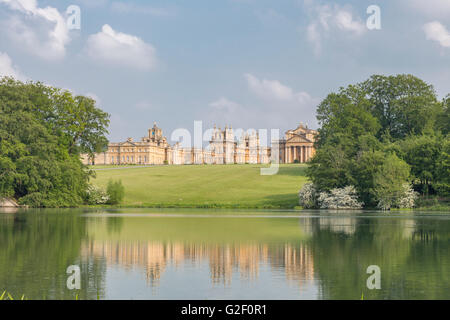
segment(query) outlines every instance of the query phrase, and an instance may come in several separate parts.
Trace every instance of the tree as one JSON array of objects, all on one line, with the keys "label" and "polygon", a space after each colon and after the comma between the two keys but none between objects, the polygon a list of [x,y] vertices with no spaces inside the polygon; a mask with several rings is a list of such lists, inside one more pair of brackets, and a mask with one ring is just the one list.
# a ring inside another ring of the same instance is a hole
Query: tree
[{"label": "tree", "polygon": [[109,115],[101,110],[95,107],[96,101],[89,97],[79,96],[73,97],[71,93],[67,91],[61,91],[59,90],[54,93],[53,98],[55,102],[57,118],[56,127],[69,137],[68,148],[70,153],[86,153],[92,156],[96,153],[103,151],[107,146],[108,142],[105,136],[108,133],[107,128],[109,124]]},{"label": "tree", "polygon": [[[348,138],[352,141],[357,141],[359,136],[364,135],[374,135],[379,131],[380,126],[376,118],[369,111],[369,102],[364,96],[364,92],[358,91],[357,87],[351,86],[347,89],[341,88],[339,94],[333,93],[329,94],[320,104],[317,109],[317,118],[321,126],[318,137],[317,146],[321,146],[332,141],[337,136],[341,137],[343,136]],[[335,144],[340,141],[334,141]]]},{"label": "tree", "polygon": [[412,177],[416,182],[422,186],[423,193],[428,194],[430,190],[429,190],[432,183],[436,182],[438,177],[437,168],[438,161],[441,154],[441,147],[442,139],[434,134],[433,132],[427,132],[426,134],[409,136],[405,139],[398,142],[401,152],[401,158],[407,162],[411,167],[411,171]]},{"label": "tree", "polygon": [[[83,111],[73,111],[72,113],[94,112],[88,117],[84,117],[79,121],[81,136],[67,130],[70,123],[70,115],[68,105],[62,106],[56,102],[60,90],[38,83],[23,83],[10,78],[0,79],[0,173],[2,177],[0,184],[0,196],[13,196],[21,203],[36,207],[49,207],[76,206],[82,203],[90,174],[82,164],[79,153],[83,144],[83,138],[74,138],[80,136],[89,141],[106,141],[104,134],[106,128],[107,114],[87,108]],[[92,127],[92,123],[103,124],[103,128],[96,129]],[[77,141],[79,148],[71,148],[71,141]],[[68,92],[64,92],[66,99],[70,100],[71,96]]]},{"label": "tree", "polygon": [[443,133],[441,134],[448,135],[450,132],[450,94],[445,97],[442,103],[442,111],[439,115],[437,122],[437,128]]},{"label": "tree", "polygon": [[109,199],[108,203],[114,205],[121,203],[123,199],[125,194],[125,190],[123,185],[122,184],[121,180],[115,181],[111,180],[108,182],[107,189],[107,193],[109,197]]},{"label": "tree", "polygon": [[360,89],[365,92],[370,103],[370,112],[378,119],[381,126],[381,132],[389,131],[394,139],[400,139],[405,137],[410,134],[420,134],[425,127],[433,126],[439,113],[442,108],[442,104],[438,102],[434,88],[420,79],[411,75],[384,76],[380,75],[375,75],[359,85]]},{"label": "tree", "polygon": [[[328,192],[332,189],[355,186],[361,200],[368,206],[376,206],[380,201],[380,194],[389,189],[381,180],[380,171],[385,165],[385,159],[394,155],[401,159],[412,173],[410,179],[422,185],[422,193],[428,193],[440,184],[440,190],[445,190],[445,177],[446,169],[440,169],[439,159],[446,159],[446,155],[441,153],[443,137],[442,133],[447,133],[450,126],[446,117],[450,102],[450,95],[442,102],[438,101],[433,86],[411,75],[384,76],[374,75],[366,81],[340,89],[337,93],[331,93],[317,106],[317,118],[321,126],[316,144],[316,153],[310,163],[307,173],[319,192]],[[405,190],[402,186],[406,181],[396,184],[396,188]]]},{"label": "tree", "polygon": [[378,203],[378,207],[384,209],[384,210],[389,209],[403,197],[405,191],[404,184],[407,183],[410,175],[410,168],[407,163],[399,158],[394,154],[390,154],[378,169],[374,177],[374,183],[373,194]]},{"label": "tree", "polygon": [[442,148],[441,153],[437,162],[438,163],[437,168],[437,179],[436,188],[439,194],[443,196],[450,197],[450,136],[448,135],[444,140],[442,144]]}]

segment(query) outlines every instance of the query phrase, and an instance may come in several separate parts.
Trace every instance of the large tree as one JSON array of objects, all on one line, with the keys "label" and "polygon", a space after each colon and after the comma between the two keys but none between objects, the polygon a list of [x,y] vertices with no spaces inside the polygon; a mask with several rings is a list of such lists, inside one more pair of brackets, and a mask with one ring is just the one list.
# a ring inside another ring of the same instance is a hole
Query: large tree
[{"label": "large tree", "polygon": [[0,177],[0,196],[10,196],[14,197],[24,204],[35,206],[57,207],[62,206],[74,206],[80,204],[85,191],[90,174],[82,164],[80,158],[80,151],[94,152],[106,146],[105,134],[109,115],[94,107],[95,103],[92,99],[81,97],[73,97],[68,91],[64,91],[37,83],[23,83],[9,78],[5,78],[0,81]]},{"label": "large tree", "polygon": [[370,111],[378,120],[381,126],[381,133],[388,132],[395,139],[403,138],[410,134],[419,134],[428,126],[433,126],[442,107],[438,100],[433,86],[416,77],[409,75],[403,75],[389,76],[375,75],[359,85],[361,91],[366,94],[369,104]]},{"label": "large tree", "polygon": [[[433,185],[441,185],[441,189],[445,189],[445,184],[440,183],[447,170],[437,164],[447,157],[442,151],[443,142],[447,140],[443,135],[448,132],[449,125],[447,118],[450,101],[449,96],[440,103],[432,86],[411,75],[386,76],[374,75],[366,81],[340,89],[337,93],[330,93],[317,107],[317,118],[321,126],[316,144],[317,151],[308,168],[308,176],[320,191],[328,191],[333,188],[341,188],[353,184],[357,189],[361,199],[367,206],[375,206],[381,198],[380,194],[395,192],[387,187],[393,180],[398,191],[406,183],[422,184],[422,191],[426,193],[433,189]],[[390,176],[399,173],[394,170],[388,170],[388,165],[398,164],[404,172],[408,171],[408,175]],[[388,175],[384,177],[386,182],[382,182],[383,174]],[[406,171],[405,166],[411,167]]]}]

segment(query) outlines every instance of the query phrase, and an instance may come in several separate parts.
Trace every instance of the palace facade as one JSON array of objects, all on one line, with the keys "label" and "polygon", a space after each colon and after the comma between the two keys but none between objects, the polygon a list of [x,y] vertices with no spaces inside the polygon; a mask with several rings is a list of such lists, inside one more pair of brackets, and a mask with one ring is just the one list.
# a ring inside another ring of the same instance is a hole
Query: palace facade
[{"label": "palace facade", "polygon": [[[109,144],[107,151],[96,154],[93,158],[82,154],[82,160],[85,165],[122,165],[126,164],[147,165],[160,165],[164,164],[175,165],[198,164],[269,164],[276,155],[271,153],[273,148],[261,146],[258,133],[254,132],[244,134],[236,141],[232,127],[226,126],[224,130],[214,127],[209,145],[205,148],[182,148],[178,142],[171,147],[162,131],[156,124],[148,130],[148,134],[139,141],[134,141],[131,137],[123,142]],[[314,140],[317,132],[301,125],[295,129],[287,131],[284,139],[278,140],[278,155],[280,163],[307,162],[314,154]]]},{"label": "palace facade", "polygon": [[315,130],[310,129],[301,122],[298,127],[292,130],[288,130],[285,134],[285,138],[278,141],[278,145],[279,151],[279,159],[280,163],[305,163],[309,161],[315,154],[315,150],[314,143],[317,136],[318,132]]}]

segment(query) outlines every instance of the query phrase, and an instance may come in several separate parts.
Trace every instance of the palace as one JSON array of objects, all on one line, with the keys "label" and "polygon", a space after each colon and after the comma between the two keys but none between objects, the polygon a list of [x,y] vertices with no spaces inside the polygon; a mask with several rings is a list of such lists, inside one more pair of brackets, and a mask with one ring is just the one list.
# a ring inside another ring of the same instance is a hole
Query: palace
[{"label": "palace", "polygon": [[284,139],[279,140],[278,144],[279,152],[279,159],[280,163],[304,163],[309,161],[313,157],[315,153],[315,149],[314,144],[318,131],[310,129],[301,123],[296,129],[287,131]]},{"label": "palace", "polygon": [[[236,142],[232,127],[226,126],[224,130],[214,127],[209,145],[205,148],[182,148],[178,142],[171,147],[161,129],[156,124],[148,131],[148,135],[135,142],[131,137],[123,142],[109,144],[107,151],[97,154],[92,158],[87,155],[82,155],[83,164],[108,165],[139,164],[144,165],[159,165],[166,164],[175,165],[198,164],[269,164],[276,155],[271,153],[271,148],[260,145],[259,134],[254,132],[245,134]],[[286,134],[284,139],[278,141],[279,159],[280,163],[308,162],[315,152],[313,144],[317,132],[301,125],[294,130],[289,130]]]}]

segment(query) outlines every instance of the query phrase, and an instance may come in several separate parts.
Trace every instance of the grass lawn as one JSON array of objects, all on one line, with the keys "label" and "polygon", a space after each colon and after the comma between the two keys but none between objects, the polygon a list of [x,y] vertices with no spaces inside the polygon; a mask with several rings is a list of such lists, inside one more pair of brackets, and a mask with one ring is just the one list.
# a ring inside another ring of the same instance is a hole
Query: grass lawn
[{"label": "grass lawn", "polygon": [[125,197],[122,206],[149,207],[182,207],[227,208],[292,208],[298,205],[297,193],[307,180],[305,173],[306,165],[293,164],[291,165],[281,165],[277,175],[269,176],[260,176],[260,169],[264,165],[212,165],[158,166],[141,168],[135,167],[112,167],[93,166],[96,171],[96,178],[92,180],[93,184],[106,188],[109,179],[116,180],[120,179],[125,187]]}]

